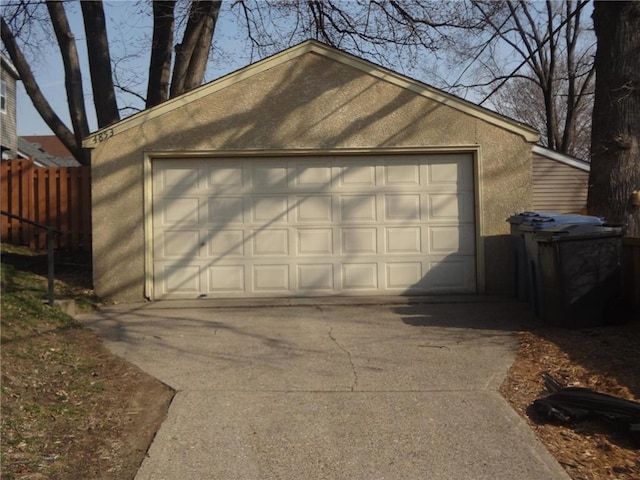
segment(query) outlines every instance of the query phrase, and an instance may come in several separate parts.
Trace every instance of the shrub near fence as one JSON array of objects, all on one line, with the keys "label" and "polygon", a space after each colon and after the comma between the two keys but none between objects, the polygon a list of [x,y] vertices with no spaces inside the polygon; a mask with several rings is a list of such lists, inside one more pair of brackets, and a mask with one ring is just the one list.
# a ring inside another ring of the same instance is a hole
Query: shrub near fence
[{"label": "shrub near fence", "polygon": [[[56,239],[56,248],[75,248],[89,251],[91,247],[91,214],[90,167],[36,167],[32,159],[27,160],[10,160],[1,162],[1,192],[0,205],[2,210],[57,229],[62,232]],[[2,241],[13,244],[27,245],[35,249],[46,249],[46,233],[24,222],[2,215]]]}]

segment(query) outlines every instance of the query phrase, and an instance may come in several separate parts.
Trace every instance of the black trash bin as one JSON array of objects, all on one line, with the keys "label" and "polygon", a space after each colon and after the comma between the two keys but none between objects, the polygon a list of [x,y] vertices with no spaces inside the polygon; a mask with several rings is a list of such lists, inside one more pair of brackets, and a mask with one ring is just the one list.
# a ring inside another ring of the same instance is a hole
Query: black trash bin
[{"label": "black trash bin", "polygon": [[619,319],[609,317],[608,313],[620,301],[621,289],[621,250],[623,230],[620,226],[576,225],[561,225],[541,230],[534,235],[538,246],[539,270],[541,277],[539,286],[544,300],[541,304],[540,317],[548,325],[572,328],[580,328],[598,326],[614,323]]},{"label": "black trash bin", "polygon": [[535,315],[539,318],[543,309],[544,297],[544,293],[541,286],[542,278],[540,270],[540,266],[538,250],[538,243],[535,238],[536,234],[545,230],[570,225],[602,225],[605,221],[599,217],[574,214],[559,214],[549,213],[541,216],[532,217],[523,222],[520,228],[524,241],[527,265],[527,270],[529,277],[529,303]]},{"label": "black trash bin", "polygon": [[531,223],[532,219],[548,218],[548,217],[556,214],[549,212],[520,212],[510,216],[507,220],[512,228],[510,230],[512,242],[512,247],[514,258],[515,287],[517,300],[528,301],[530,294],[530,281],[529,264],[526,253],[524,236],[521,227],[525,224]]}]

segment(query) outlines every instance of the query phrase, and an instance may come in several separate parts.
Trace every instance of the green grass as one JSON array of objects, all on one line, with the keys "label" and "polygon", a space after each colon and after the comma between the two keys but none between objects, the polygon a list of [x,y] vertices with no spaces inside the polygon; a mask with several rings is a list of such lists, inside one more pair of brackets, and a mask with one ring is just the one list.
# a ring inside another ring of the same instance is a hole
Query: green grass
[{"label": "green grass", "polygon": [[21,270],[16,266],[2,262],[1,278],[2,286],[1,304],[2,308],[2,328],[1,341],[3,342],[15,340],[25,335],[34,334],[48,329],[55,328],[73,327],[76,323],[72,318],[61,311],[46,304],[47,298],[47,283],[45,279],[29,271]]}]

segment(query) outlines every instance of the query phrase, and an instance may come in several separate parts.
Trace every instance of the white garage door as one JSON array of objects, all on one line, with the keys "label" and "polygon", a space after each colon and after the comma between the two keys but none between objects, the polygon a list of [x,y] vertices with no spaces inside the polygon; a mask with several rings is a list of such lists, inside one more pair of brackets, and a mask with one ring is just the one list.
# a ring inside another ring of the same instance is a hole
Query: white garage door
[{"label": "white garage door", "polygon": [[467,154],[413,155],[207,159],[159,159],[153,161],[153,277],[155,298],[238,297],[340,295],[392,295],[475,291],[475,231],[472,157]]}]

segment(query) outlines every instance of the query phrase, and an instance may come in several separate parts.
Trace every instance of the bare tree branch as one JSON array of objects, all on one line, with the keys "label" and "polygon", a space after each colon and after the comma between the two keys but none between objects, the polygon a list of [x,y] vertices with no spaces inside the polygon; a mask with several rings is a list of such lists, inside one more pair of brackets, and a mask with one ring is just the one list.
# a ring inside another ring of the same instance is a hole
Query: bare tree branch
[{"label": "bare tree branch", "polygon": [[65,71],[65,82],[70,115],[77,144],[82,146],[82,140],[89,134],[89,130],[84,102],[84,98],[79,59],[75,43],[75,38],[70,28],[64,8],[63,4],[60,2],[49,0],[47,5],[62,57]]},{"label": "bare tree branch", "polygon": [[29,65],[22,52],[16,43],[14,34],[11,31],[4,18],[0,18],[1,24],[1,38],[10,57],[19,74],[26,91],[32,101],[34,106],[43,119],[55,134],[72,153],[79,162],[84,165],[89,165],[89,157],[77,141],[75,136],[58,116],[53,109],[42,93]]}]

